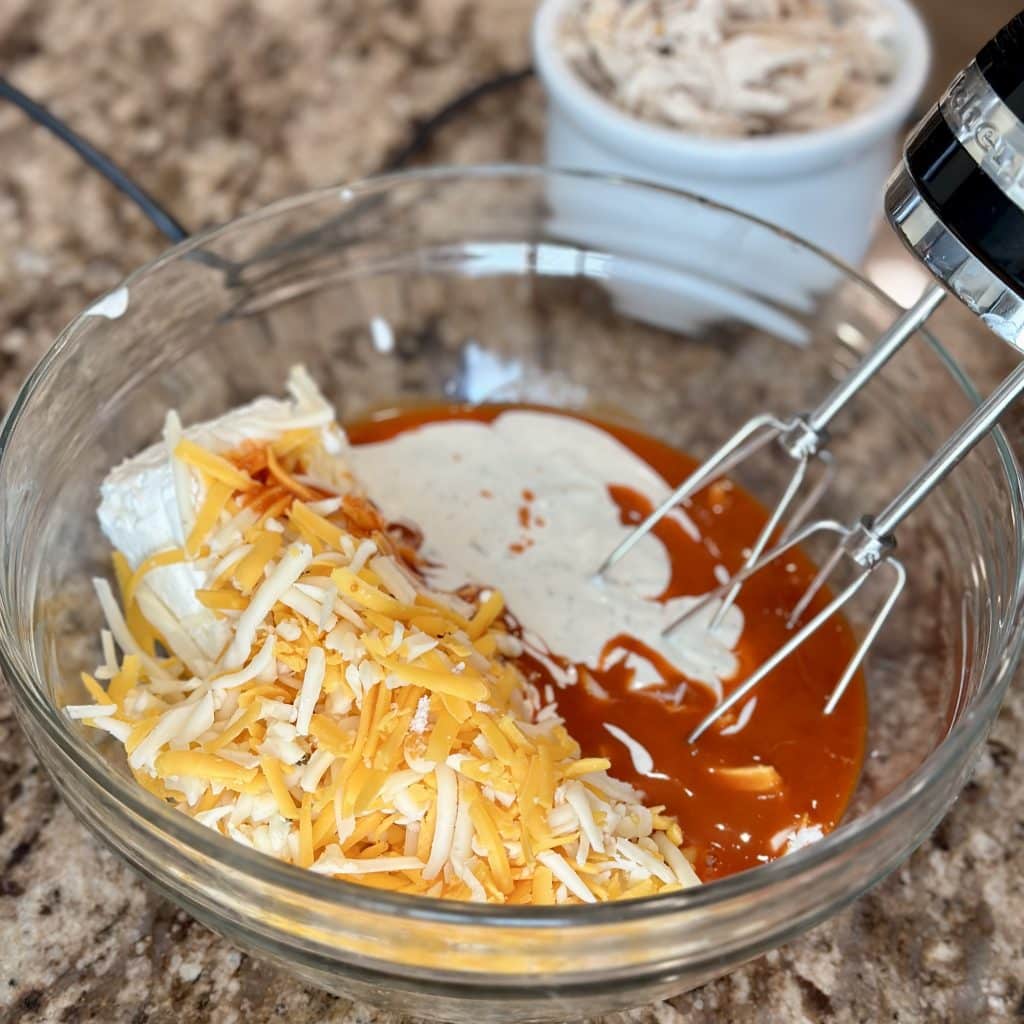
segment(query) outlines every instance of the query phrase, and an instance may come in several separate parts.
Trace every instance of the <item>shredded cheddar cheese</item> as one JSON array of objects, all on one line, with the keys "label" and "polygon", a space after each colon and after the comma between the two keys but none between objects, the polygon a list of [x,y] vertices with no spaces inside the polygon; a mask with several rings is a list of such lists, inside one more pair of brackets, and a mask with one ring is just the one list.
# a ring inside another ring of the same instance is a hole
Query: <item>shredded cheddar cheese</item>
[{"label": "shredded cheddar cheese", "polygon": [[[698,883],[682,848],[682,830],[661,808],[645,808],[640,793],[608,775],[609,760],[582,756],[578,745],[505,651],[511,649],[502,593],[490,588],[472,601],[431,588],[364,494],[301,400],[293,421],[268,440],[250,441],[231,451],[213,451],[183,437],[176,417],[169,417],[165,446],[174,474],[184,547],[155,552],[132,567],[123,555],[115,555],[122,604],[103,580],[96,583],[109,631],[102,671],[81,678],[92,704],[74,705],[69,715],[118,739],[140,784],[221,835],[311,871],[385,889],[457,899],[524,904],[579,903],[667,891]],[[164,605],[160,624],[146,610],[147,574],[183,565],[204,581],[193,593],[199,608],[227,627],[225,643],[209,672],[188,670],[189,628]],[[324,403],[301,372],[290,382],[311,409]]]}]

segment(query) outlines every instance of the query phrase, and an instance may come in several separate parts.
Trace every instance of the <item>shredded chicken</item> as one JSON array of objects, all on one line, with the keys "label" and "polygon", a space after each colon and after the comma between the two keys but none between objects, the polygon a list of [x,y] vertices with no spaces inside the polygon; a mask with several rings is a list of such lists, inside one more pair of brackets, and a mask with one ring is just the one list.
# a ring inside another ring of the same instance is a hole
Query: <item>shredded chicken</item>
[{"label": "shredded chicken", "polygon": [[645,120],[708,136],[739,137],[820,129],[842,121],[874,104],[895,74],[894,18],[880,0],[581,0],[563,27],[563,46],[570,63],[593,88],[626,111]]}]

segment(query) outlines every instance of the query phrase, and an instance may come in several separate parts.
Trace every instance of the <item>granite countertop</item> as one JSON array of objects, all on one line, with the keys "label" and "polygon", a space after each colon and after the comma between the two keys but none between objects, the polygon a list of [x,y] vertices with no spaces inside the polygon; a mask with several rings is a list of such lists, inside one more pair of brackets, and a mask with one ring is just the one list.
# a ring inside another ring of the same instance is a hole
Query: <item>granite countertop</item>
[{"label": "granite countertop", "polygon": [[[0,7],[0,68],[118,158],[192,228],[215,223],[293,191],[364,175],[382,165],[409,136],[412,125],[470,84],[526,63],[530,0],[373,0],[329,5],[318,0],[217,0],[187,5],[109,0],[73,5],[50,0],[6,0]],[[1024,1020],[1024,689],[1019,684],[1000,717],[971,780],[951,814],[906,865],[853,906],[803,937],[696,992],[616,1018],[650,1024],[689,1021],[968,1022]],[[78,825],[32,757],[0,686],[0,1020],[15,1022],[101,1021],[119,1024],[395,1021],[394,1017],[310,989],[239,952],[157,897]],[[0,410],[5,409],[29,369],[69,317],[163,247],[155,230],[112,189],[11,108],[0,111]],[[441,132],[420,158],[458,162],[540,158],[544,107],[535,82],[523,82],[489,98]],[[982,384],[991,384],[1011,363],[1000,346],[979,345],[966,316],[956,350]],[[882,285],[897,286],[900,256],[891,243],[881,243],[868,267]]]}]

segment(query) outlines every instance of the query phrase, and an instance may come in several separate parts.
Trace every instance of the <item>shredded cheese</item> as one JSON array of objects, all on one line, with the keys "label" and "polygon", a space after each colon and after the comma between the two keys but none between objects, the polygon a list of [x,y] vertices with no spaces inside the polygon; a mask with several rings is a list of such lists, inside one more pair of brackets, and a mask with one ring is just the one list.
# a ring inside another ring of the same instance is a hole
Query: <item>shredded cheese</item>
[{"label": "shredded cheese", "polygon": [[192,441],[182,438],[173,450],[175,458],[202,471],[213,479],[231,487],[232,490],[248,490],[256,486],[255,482],[246,474],[235,468],[230,462],[218,455],[201,447]]},{"label": "shredded cheese", "polygon": [[235,634],[223,658],[224,668],[237,668],[242,664],[251,649],[258,627],[266,618],[283,595],[299,577],[312,559],[312,551],[308,545],[296,544],[291,546],[278,563],[270,575],[254,594],[248,606],[237,622]]},{"label": "shredded cheese", "polygon": [[[184,436],[176,416],[168,416],[165,432],[181,526],[181,546],[149,553],[132,568],[122,554],[114,555],[124,610],[104,579],[95,584],[107,625],[97,674],[82,674],[89,702],[67,706],[65,714],[120,741],[138,784],[227,838],[321,874],[382,888],[456,899],[510,903],[594,902],[698,884],[682,850],[683,835],[677,821],[643,805],[641,793],[608,775],[608,759],[583,756],[551,704],[543,705],[514,660],[524,648],[510,627],[501,591],[488,588],[473,601],[430,587],[396,544],[343,461],[344,439],[307,374],[294,371],[290,412],[233,451],[213,451]],[[225,629],[223,647],[207,659],[199,649],[192,621],[148,586],[152,571],[180,564],[197,580],[193,603]],[[738,769],[737,786],[759,781],[749,769]]]},{"label": "shredded cheese", "polygon": [[296,702],[297,713],[296,726],[297,733],[301,736],[308,735],[310,723],[315,706],[321,695],[326,665],[325,655],[322,647],[313,647],[308,651],[306,669],[301,689]]}]

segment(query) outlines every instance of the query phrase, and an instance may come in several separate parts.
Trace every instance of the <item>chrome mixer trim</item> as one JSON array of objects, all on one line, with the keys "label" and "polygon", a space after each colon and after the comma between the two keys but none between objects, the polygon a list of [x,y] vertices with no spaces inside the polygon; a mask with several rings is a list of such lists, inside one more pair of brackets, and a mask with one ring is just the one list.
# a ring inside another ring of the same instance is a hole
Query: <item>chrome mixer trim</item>
[{"label": "chrome mixer trim", "polygon": [[907,246],[938,280],[970,308],[996,335],[1024,353],[1024,300],[979,260],[941,220],[921,194],[904,162],[896,169],[887,186],[885,204],[890,223]]},{"label": "chrome mixer trim", "polygon": [[1024,124],[995,91],[979,69],[975,60],[956,77],[939,102],[938,109],[954,136],[979,167],[1018,208],[1024,211]]}]

